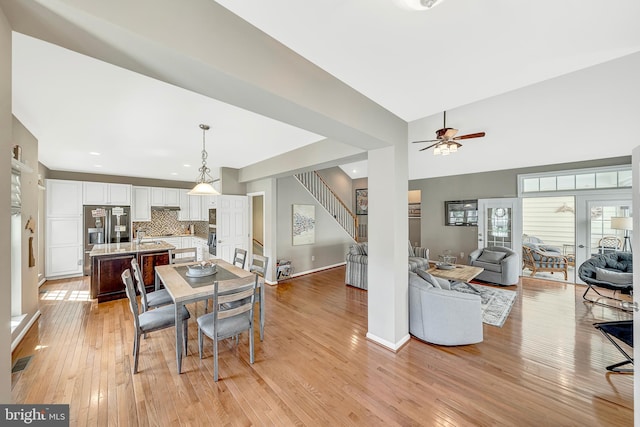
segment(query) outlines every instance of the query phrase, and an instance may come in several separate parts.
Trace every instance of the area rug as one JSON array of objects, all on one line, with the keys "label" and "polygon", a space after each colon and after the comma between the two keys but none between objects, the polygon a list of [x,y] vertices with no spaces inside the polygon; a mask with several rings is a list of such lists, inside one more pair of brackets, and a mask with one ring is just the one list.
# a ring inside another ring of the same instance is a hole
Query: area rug
[{"label": "area rug", "polygon": [[[517,295],[515,291],[500,289],[473,283],[472,286],[480,292],[483,319],[483,323],[494,326],[502,327],[510,312]],[[466,285],[465,283],[459,282],[451,285],[451,289],[464,293],[477,294]]]}]

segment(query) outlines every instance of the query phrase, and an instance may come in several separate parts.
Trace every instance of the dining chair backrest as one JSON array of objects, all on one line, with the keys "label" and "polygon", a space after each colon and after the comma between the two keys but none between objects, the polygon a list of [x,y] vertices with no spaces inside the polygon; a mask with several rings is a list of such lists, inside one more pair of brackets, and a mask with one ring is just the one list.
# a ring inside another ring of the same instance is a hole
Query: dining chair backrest
[{"label": "dining chair backrest", "polygon": [[257,274],[265,279],[269,261],[269,258],[261,255],[253,254],[252,259],[249,271]]},{"label": "dining chair backrest", "polygon": [[239,248],[235,248],[233,260],[233,264],[243,269],[245,268],[246,261],[247,255],[247,251],[243,249]]},{"label": "dining chair backrest", "polygon": [[125,286],[125,290],[129,301],[129,307],[133,315],[134,325],[135,330],[138,331],[139,329],[139,310],[136,293],[133,282],[130,270],[126,269],[121,275],[122,280]]},{"label": "dining chair backrest", "polygon": [[[250,328],[253,318],[253,312],[255,293],[258,281],[257,276],[255,274],[242,279],[238,279],[238,285],[231,290],[226,290],[222,293],[219,292],[219,282],[214,282],[214,294],[213,298],[214,302],[214,330],[224,332],[224,328],[217,328],[216,324],[219,320],[228,319],[232,317],[240,316],[246,321],[245,326],[240,328],[245,330]],[[233,336],[238,333],[238,329],[237,329],[229,336]],[[218,335],[218,338],[222,338],[227,337]],[[229,320],[224,321],[229,323]]]},{"label": "dining chair backrest", "polygon": [[197,262],[197,250],[194,246],[190,248],[178,248],[169,250],[169,256],[170,264],[178,263],[191,262]]},{"label": "dining chair backrest", "polygon": [[140,269],[139,265],[134,257],[131,261],[131,265],[133,272],[133,277],[135,280],[138,291],[141,297],[142,311],[145,312],[148,310],[148,302],[147,297],[146,290]]}]

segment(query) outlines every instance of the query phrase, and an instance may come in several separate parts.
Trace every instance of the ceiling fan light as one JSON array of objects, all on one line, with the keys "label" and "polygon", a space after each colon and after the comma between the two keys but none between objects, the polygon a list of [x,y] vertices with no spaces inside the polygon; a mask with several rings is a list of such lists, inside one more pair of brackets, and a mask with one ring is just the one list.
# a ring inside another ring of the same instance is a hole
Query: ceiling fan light
[{"label": "ceiling fan light", "polygon": [[449,143],[448,150],[452,153],[457,152],[458,148],[457,144],[453,143],[451,143],[450,145]]},{"label": "ceiling fan light", "polygon": [[439,146],[435,146],[437,147],[434,147],[433,154],[435,155],[439,155],[441,154],[441,150]]},{"label": "ceiling fan light", "polygon": [[441,149],[441,153],[444,157],[445,156],[450,154],[450,151],[447,145],[444,145]]},{"label": "ceiling fan light", "polygon": [[398,3],[402,6],[409,9],[414,10],[428,10],[436,6],[442,2],[442,0],[400,0]]}]

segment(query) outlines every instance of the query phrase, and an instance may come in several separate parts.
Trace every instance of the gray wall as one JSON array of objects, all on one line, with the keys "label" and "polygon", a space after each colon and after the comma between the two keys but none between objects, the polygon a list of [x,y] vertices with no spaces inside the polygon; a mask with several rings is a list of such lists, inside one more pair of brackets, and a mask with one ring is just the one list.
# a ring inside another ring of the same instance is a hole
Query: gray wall
[{"label": "gray wall", "polygon": [[45,178],[54,179],[78,181],[99,182],[111,183],[128,184],[139,186],[162,187],[168,188],[191,189],[195,184],[195,177],[193,182],[186,182],[166,180],[151,179],[145,178],[120,176],[97,174],[92,174],[72,172],[51,170],[48,170],[48,176]]},{"label": "gray wall", "polygon": [[0,348],[6,349],[0,352],[0,403],[11,403],[11,351],[11,333],[10,329],[11,307],[11,285],[10,252],[10,209],[6,208],[10,205],[11,160],[9,154],[12,146],[11,71],[11,58],[12,54],[11,37],[11,28],[2,9],[0,9],[0,152],[5,154],[0,157],[0,174],[0,199],[4,208],[0,211],[0,253],[4,254],[0,259],[0,292],[3,296],[0,300]]},{"label": "gray wall", "polygon": [[[295,274],[345,262],[345,255],[353,241],[349,235],[342,229],[331,215],[321,206],[315,200],[303,186],[293,177],[277,179],[277,249],[278,259],[284,259],[291,260]],[[292,246],[292,204],[314,205],[316,218],[315,229],[315,244]],[[349,192],[350,188],[341,188],[339,192]],[[315,257],[313,262],[311,256]]]},{"label": "gray wall", "polygon": [[488,198],[502,198],[517,197],[517,175],[536,172],[553,171],[594,167],[630,164],[631,157],[619,157],[615,158],[583,162],[578,162],[535,167],[506,170],[409,181],[409,190],[422,190],[421,245],[430,249],[431,253],[431,258],[435,258],[445,250],[449,249],[458,256],[460,252],[464,252],[465,259],[459,261],[466,263],[466,257],[473,250],[477,248],[477,227],[457,227],[444,225],[444,202],[450,200],[458,200]]}]

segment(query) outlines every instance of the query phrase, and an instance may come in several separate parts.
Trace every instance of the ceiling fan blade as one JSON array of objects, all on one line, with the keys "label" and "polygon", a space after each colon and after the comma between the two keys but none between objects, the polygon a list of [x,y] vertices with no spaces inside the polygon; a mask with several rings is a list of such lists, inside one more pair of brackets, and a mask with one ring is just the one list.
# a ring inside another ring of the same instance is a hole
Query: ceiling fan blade
[{"label": "ceiling fan blade", "polygon": [[438,145],[442,142],[440,141],[437,142],[421,149],[418,151],[423,151],[431,148],[436,146],[437,145]]},{"label": "ceiling fan blade", "polygon": [[438,142],[441,140],[436,139],[434,140],[428,140],[416,141],[411,142],[413,143],[425,143],[434,142]]},{"label": "ceiling fan blade", "polygon": [[460,140],[474,138],[483,137],[487,134],[484,132],[478,132],[480,133],[476,133],[464,135],[453,138],[452,139],[456,140]]}]

